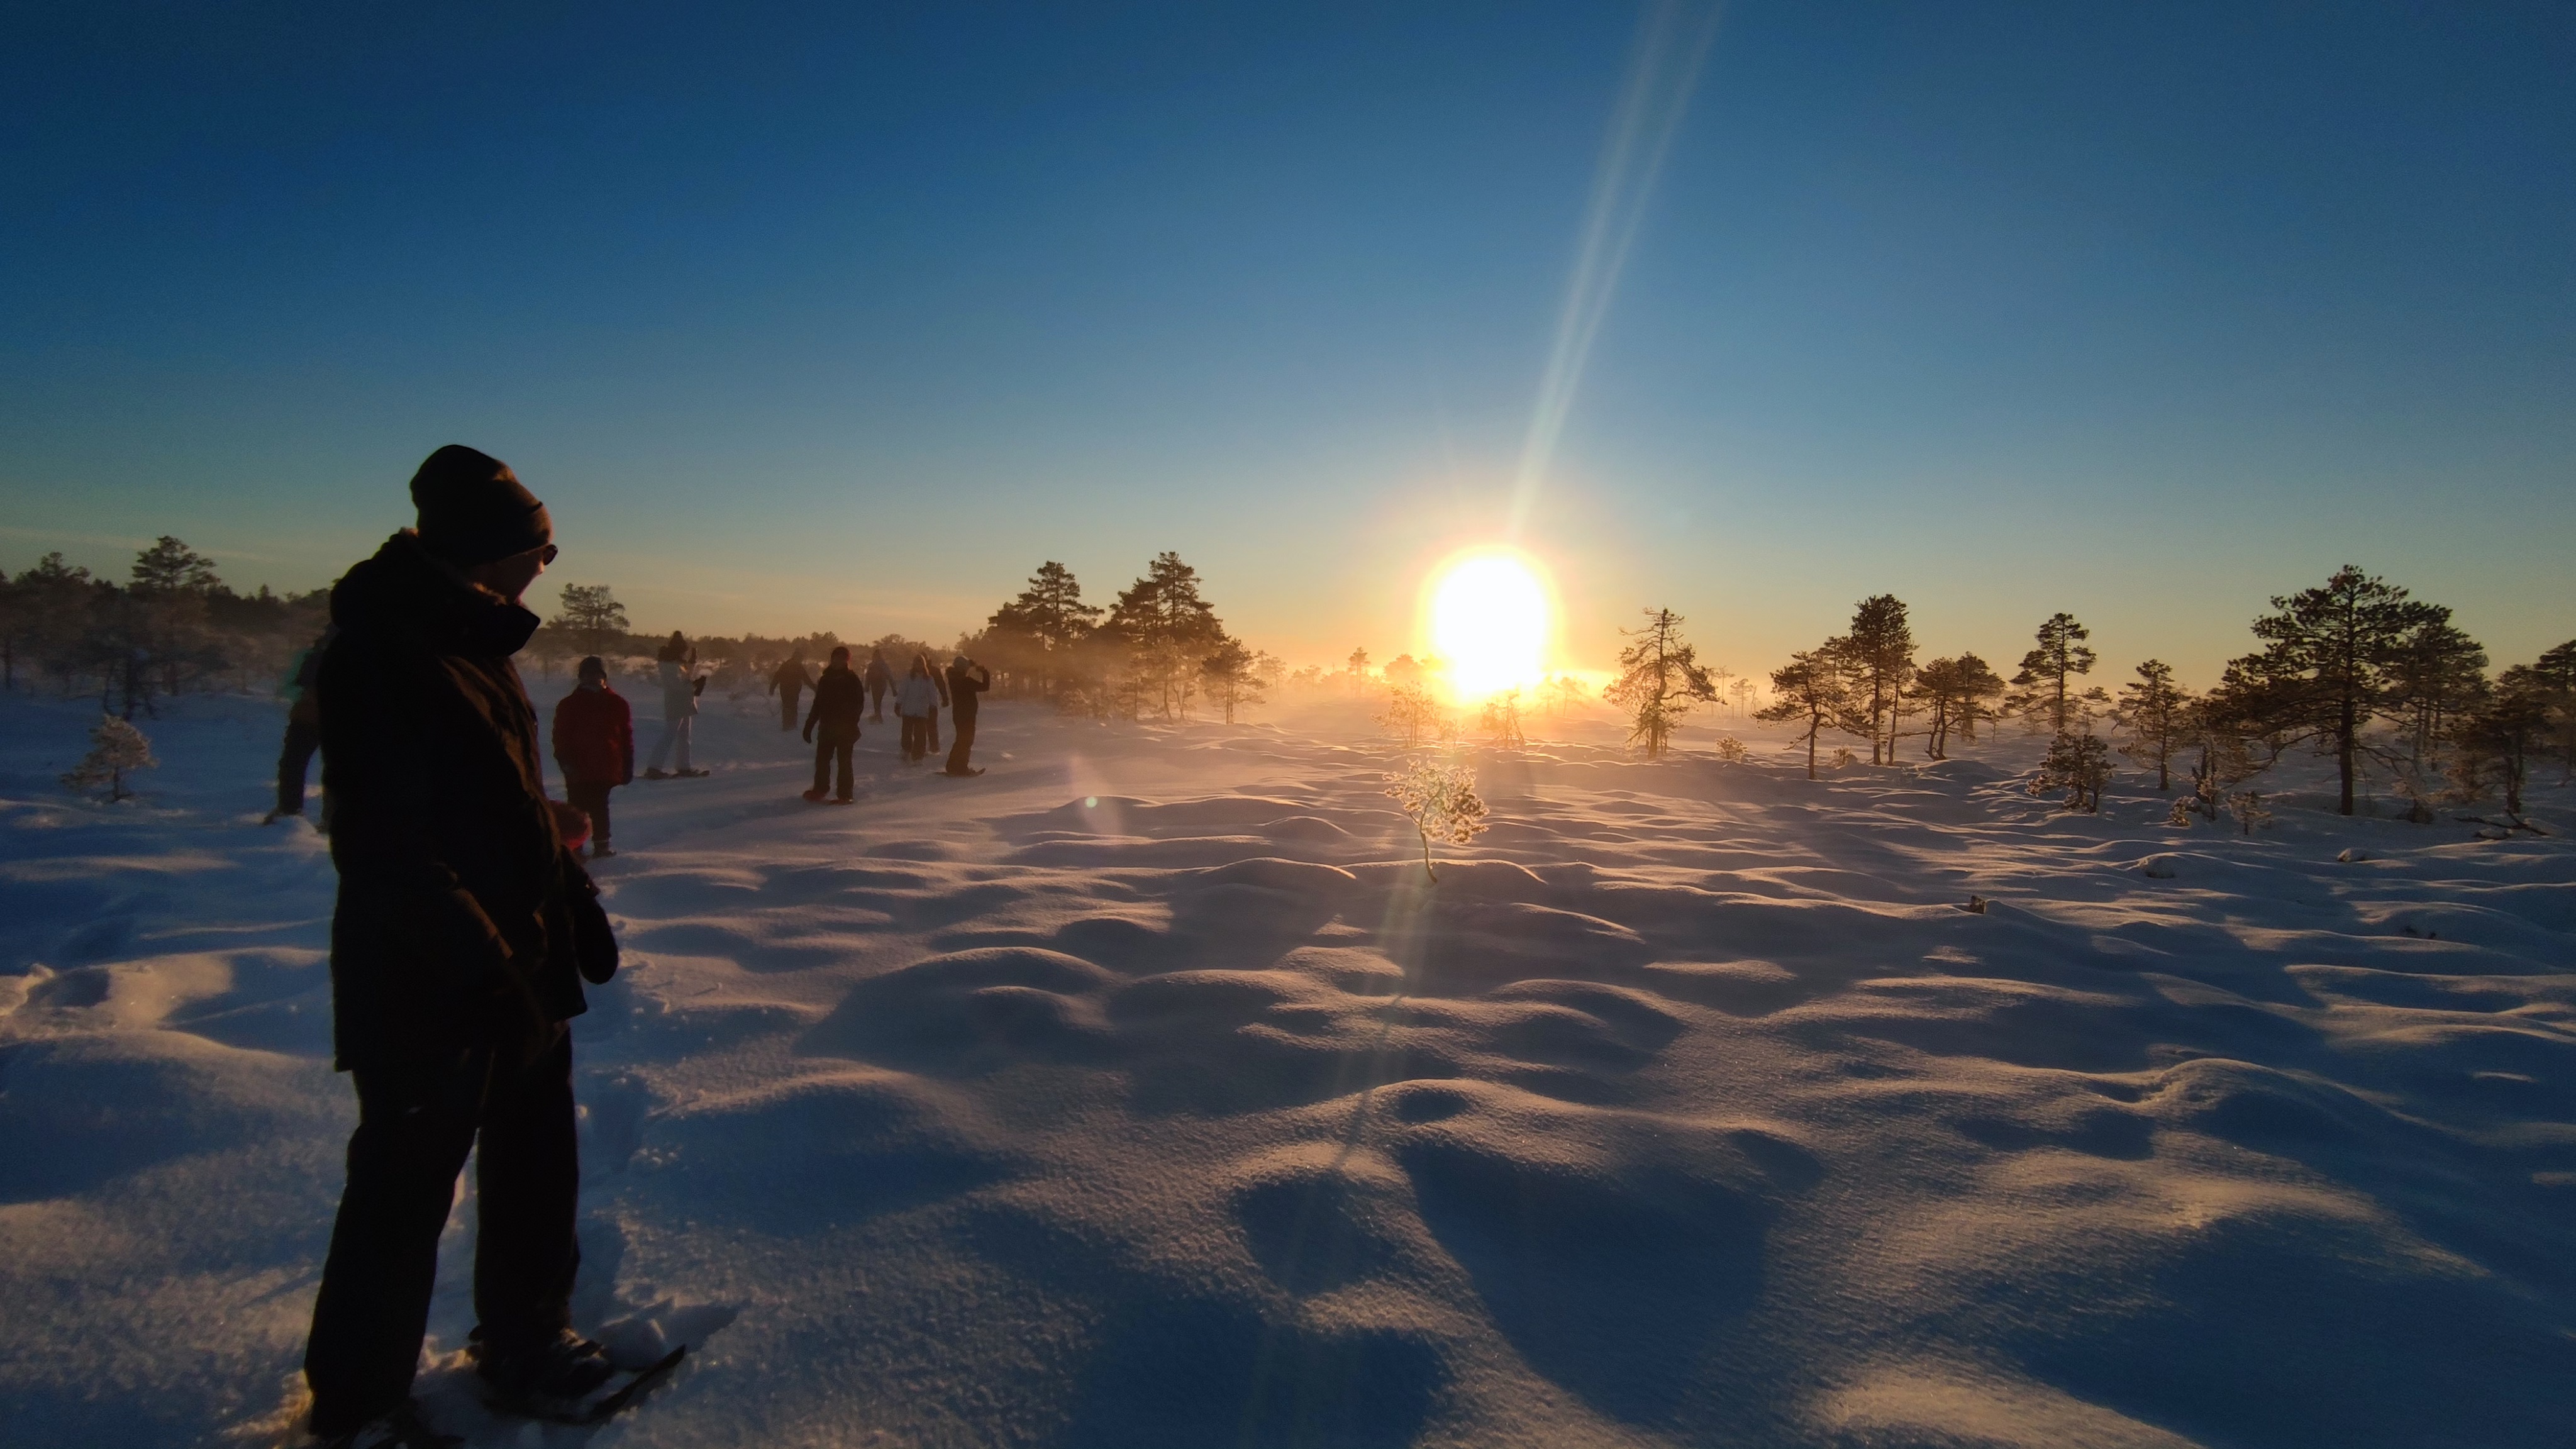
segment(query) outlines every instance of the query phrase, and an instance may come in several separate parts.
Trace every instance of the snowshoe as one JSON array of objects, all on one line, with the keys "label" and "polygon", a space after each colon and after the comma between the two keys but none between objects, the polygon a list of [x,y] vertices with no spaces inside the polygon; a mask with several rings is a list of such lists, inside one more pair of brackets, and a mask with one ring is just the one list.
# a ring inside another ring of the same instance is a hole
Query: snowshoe
[{"label": "snowshoe", "polygon": [[659,780],[672,778],[670,773],[659,768],[647,768],[642,774],[642,778],[648,780]]},{"label": "snowshoe", "polygon": [[971,767],[963,770],[944,770],[940,772],[952,778],[971,778],[985,774],[985,769],[981,767]]},{"label": "snowshoe", "polygon": [[428,1422],[415,1401],[406,1400],[401,1406],[343,1434],[327,1438],[313,1437],[306,1442],[320,1449],[451,1449],[463,1443],[461,1437],[438,1432]]},{"label": "snowshoe", "polygon": [[616,853],[607,842],[601,841],[592,845],[589,852],[589,857],[595,860],[613,857]]},{"label": "snowshoe", "polygon": [[578,1426],[596,1425],[629,1407],[678,1368],[686,1353],[685,1344],[640,1369],[621,1370],[609,1362],[600,1346],[568,1331],[554,1344],[505,1361],[498,1376],[488,1364],[481,1368],[489,1406],[500,1412],[548,1423]]},{"label": "snowshoe", "polygon": [[802,794],[801,798],[812,803],[825,803],[827,796],[826,792],[820,789],[810,789]]},{"label": "snowshoe", "polygon": [[673,772],[673,778],[701,778],[708,777],[712,772],[702,768],[689,768]]}]

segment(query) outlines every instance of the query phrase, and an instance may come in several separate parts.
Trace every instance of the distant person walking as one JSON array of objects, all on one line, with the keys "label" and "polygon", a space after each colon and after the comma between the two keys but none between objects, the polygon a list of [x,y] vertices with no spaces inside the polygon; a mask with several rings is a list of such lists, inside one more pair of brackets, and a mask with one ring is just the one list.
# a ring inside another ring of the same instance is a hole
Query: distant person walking
[{"label": "distant person walking", "polygon": [[847,804],[854,799],[853,750],[860,737],[860,722],[865,703],[865,687],[861,676],[849,667],[849,649],[837,646],[831,653],[830,662],[815,685],[812,710],[804,723],[803,738],[816,746],[814,783],[802,798],[817,803],[824,801],[831,771],[837,766],[837,802]]},{"label": "distant person walking", "polygon": [[435,1285],[439,1243],[468,1154],[479,1158],[472,1351],[480,1375],[505,1398],[563,1400],[590,1393],[613,1373],[600,1347],[571,1330],[569,1301],[576,1277],[577,1128],[568,1019],[585,1011],[582,982],[607,982],[618,964],[611,926],[545,795],[535,713],[512,662],[540,621],[518,601],[555,554],[548,512],[499,460],[453,445],[431,455],[410,484],[420,519],[347,572],[330,597],[339,634],[324,651],[316,676],[326,788],[335,805],[331,850],[340,881],[331,937],[335,1062],[353,1076],[359,1112],[305,1356],[312,1435],[331,1446],[438,1442],[410,1395]]},{"label": "distant person walking", "polygon": [[[319,747],[318,696],[313,687],[322,654],[336,634],[336,627],[327,627],[314,644],[298,654],[279,687],[278,694],[290,704],[278,767],[276,805],[262,824],[303,815],[306,785],[312,757]],[[326,799],[323,828],[327,831],[330,810]]]},{"label": "distant person walking", "polygon": [[[799,648],[779,665],[770,682],[770,688],[782,701],[781,731],[796,729],[801,695],[813,684]],[[835,657],[846,657],[846,649],[835,649]]]},{"label": "distant person walking", "polygon": [[[703,777],[709,772],[692,767],[693,725],[705,680],[694,673],[695,651],[677,630],[657,652],[657,669],[662,697],[664,726],[651,761],[643,776],[648,780]],[[676,743],[677,769],[667,772],[663,768]]]},{"label": "distant person walking", "polygon": [[939,684],[925,655],[917,654],[906,676],[896,691],[896,707],[901,726],[901,754],[907,762],[920,761],[936,748],[936,715],[942,701]]},{"label": "distant person walking", "polygon": [[866,667],[865,680],[872,703],[873,718],[880,723],[884,718],[884,705],[886,697],[895,684],[894,675],[884,656],[882,648],[872,646],[870,661]]},{"label": "distant person walking", "polygon": [[593,859],[612,857],[609,795],[611,789],[631,783],[635,772],[631,708],[609,685],[604,660],[593,655],[579,662],[577,687],[557,704],[552,723],[552,751],[565,780],[566,799],[588,817],[590,824],[589,856]]},{"label": "distant person walking", "polygon": [[953,711],[955,742],[946,762],[945,773],[956,778],[979,775],[984,771],[970,766],[969,758],[975,737],[980,695],[990,687],[990,675],[987,669],[961,653],[954,658],[946,673],[946,684]]}]

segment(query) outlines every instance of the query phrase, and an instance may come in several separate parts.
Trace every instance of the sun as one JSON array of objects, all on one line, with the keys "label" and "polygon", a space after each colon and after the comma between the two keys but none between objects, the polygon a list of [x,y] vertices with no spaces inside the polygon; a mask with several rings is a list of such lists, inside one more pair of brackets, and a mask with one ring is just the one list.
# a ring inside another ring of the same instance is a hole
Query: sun
[{"label": "sun", "polygon": [[1429,583],[1428,632],[1432,648],[1446,664],[1453,690],[1461,701],[1478,700],[1507,689],[1535,684],[1542,676],[1554,615],[1551,592],[1541,572],[1526,557],[1504,550],[1476,550],[1453,557],[1434,572]]}]

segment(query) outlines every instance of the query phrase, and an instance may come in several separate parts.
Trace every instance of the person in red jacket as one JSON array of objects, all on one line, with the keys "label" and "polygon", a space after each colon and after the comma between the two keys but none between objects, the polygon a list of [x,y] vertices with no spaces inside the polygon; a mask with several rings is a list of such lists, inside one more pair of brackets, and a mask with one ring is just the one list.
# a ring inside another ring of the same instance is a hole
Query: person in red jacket
[{"label": "person in red jacket", "polygon": [[578,687],[559,702],[553,718],[552,751],[565,779],[567,801],[584,812],[591,822],[591,858],[611,857],[609,798],[610,789],[633,782],[634,752],[631,708],[608,684],[604,661],[595,655],[580,661]]}]

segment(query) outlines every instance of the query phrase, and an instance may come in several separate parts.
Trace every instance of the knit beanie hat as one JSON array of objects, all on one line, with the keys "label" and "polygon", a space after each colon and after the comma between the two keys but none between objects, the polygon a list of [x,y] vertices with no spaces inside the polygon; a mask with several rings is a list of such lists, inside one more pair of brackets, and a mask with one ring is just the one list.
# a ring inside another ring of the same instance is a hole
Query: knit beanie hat
[{"label": "knit beanie hat", "polygon": [[551,541],[551,519],[543,504],[522,486],[506,463],[461,445],[447,445],[429,455],[411,481],[410,493],[418,512],[418,532],[425,547],[458,567],[473,567],[541,547]]}]

